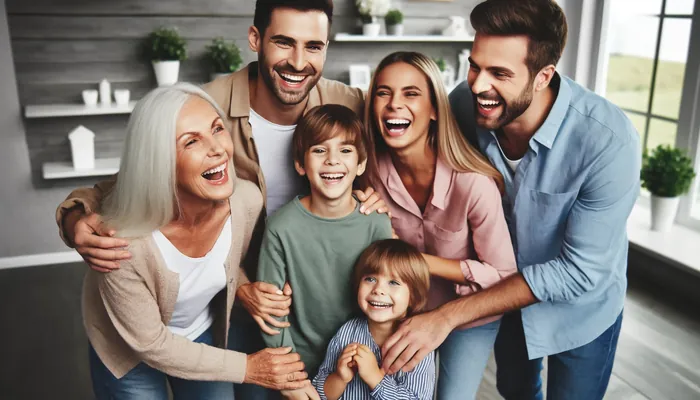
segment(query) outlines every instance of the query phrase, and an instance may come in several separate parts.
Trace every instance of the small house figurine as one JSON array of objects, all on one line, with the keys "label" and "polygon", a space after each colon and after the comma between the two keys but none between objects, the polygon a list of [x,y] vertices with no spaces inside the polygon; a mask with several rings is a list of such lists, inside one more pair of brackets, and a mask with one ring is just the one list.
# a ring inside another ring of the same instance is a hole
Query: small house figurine
[{"label": "small house figurine", "polygon": [[72,158],[74,169],[79,170],[94,169],[95,165],[94,146],[94,138],[95,134],[90,130],[81,125],[69,133],[68,137],[70,141]]}]

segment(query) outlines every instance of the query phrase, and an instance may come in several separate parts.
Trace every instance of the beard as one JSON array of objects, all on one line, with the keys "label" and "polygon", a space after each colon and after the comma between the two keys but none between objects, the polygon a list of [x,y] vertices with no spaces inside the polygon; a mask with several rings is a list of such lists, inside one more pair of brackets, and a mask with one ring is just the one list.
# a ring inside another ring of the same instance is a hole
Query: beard
[{"label": "beard", "polygon": [[[317,83],[321,76],[311,65],[307,65],[303,70],[297,71],[290,65],[286,61],[282,61],[273,66],[268,66],[264,51],[259,51],[259,71],[267,88],[271,90],[275,97],[284,105],[297,105],[306,99],[310,91]],[[278,75],[282,73],[299,74],[308,75],[305,79],[304,85],[294,90],[285,89],[279,84],[278,80],[273,77],[274,70]]]},{"label": "beard", "polygon": [[[473,94],[475,113],[477,125],[482,128],[490,130],[497,130],[509,124],[524,113],[529,107],[533,99],[533,95],[531,86],[533,82],[529,82],[515,99],[507,102],[494,91],[488,92],[484,92],[477,94]],[[499,102],[503,108],[502,112],[496,119],[492,119],[484,117],[479,113],[477,98],[484,100],[494,100]]]}]

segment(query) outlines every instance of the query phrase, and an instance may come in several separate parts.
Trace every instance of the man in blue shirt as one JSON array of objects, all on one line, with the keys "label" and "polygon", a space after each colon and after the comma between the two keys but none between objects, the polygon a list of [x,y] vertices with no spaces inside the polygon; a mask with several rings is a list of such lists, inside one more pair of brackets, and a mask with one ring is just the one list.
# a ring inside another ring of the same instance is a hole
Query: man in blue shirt
[{"label": "man in blue shirt", "polygon": [[554,0],[490,0],[476,6],[470,17],[476,32],[467,80],[450,94],[451,105],[465,135],[484,152],[505,178],[504,208],[517,258],[519,273],[493,287],[449,303],[432,312],[411,318],[383,345],[384,367],[391,371],[413,368],[428,352],[438,347],[453,328],[483,317],[505,313],[495,347],[499,392],[507,399],[543,399],[540,379],[543,357],[548,356],[548,399],[602,399],[611,373],[621,323],[626,284],[627,250],[626,221],[639,193],[640,145],[637,132],[619,108],[554,71],[566,41],[567,26],[564,14]]}]

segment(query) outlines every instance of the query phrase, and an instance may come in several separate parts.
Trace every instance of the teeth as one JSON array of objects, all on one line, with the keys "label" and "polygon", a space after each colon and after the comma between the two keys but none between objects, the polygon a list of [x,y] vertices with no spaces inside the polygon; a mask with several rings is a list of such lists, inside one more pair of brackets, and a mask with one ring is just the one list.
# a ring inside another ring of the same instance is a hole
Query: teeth
[{"label": "teeth", "polygon": [[346,174],[340,173],[324,173],[320,174],[320,176],[325,179],[342,179],[345,175]]},{"label": "teeth", "polygon": [[479,104],[480,104],[484,106],[494,106],[500,104],[500,102],[493,100],[488,100],[478,99]]},{"label": "teeth", "polygon": [[368,303],[373,306],[378,307],[388,307],[392,305],[393,304],[388,303],[378,302],[373,301],[369,301]]},{"label": "teeth", "polygon": [[386,122],[390,124],[408,124],[411,122],[405,119],[390,119],[386,121]]},{"label": "teeth", "polygon": [[300,76],[292,75],[284,73],[280,73],[281,76],[286,79],[296,82],[300,82],[304,80],[305,76]]},{"label": "teeth", "polygon": [[212,174],[223,171],[226,167],[226,163],[223,163],[223,164],[219,166],[206,171],[207,172],[202,173],[202,175],[207,175]]}]

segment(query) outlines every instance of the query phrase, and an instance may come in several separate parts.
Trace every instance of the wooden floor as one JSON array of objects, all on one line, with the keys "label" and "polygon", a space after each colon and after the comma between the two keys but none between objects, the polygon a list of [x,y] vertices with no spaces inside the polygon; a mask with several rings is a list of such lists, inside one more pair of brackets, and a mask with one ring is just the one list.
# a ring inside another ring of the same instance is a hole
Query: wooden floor
[{"label": "wooden floor", "polygon": [[[700,312],[696,306],[658,293],[649,283],[630,280],[625,307],[622,329],[611,379],[605,400],[700,400]],[[483,379],[477,399],[482,400],[491,400],[502,399],[496,390],[495,363],[492,357]],[[542,378],[546,380],[546,368]]]}]

